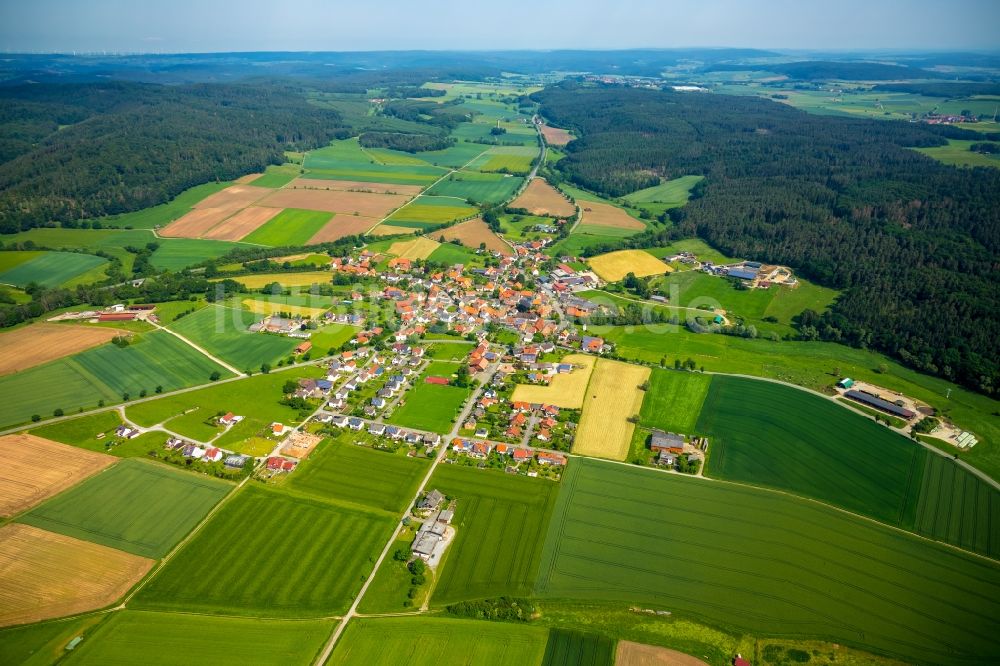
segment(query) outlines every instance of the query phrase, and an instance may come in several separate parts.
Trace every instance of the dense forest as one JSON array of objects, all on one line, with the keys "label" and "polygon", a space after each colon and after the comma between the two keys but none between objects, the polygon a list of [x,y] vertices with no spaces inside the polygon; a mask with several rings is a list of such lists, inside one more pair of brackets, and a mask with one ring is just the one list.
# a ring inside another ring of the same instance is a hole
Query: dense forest
[{"label": "dense forest", "polygon": [[283,150],[310,149],[351,133],[337,112],[310,105],[298,89],[281,85],[199,85],[172,87],[123,83],[97,84],[34,85],[0,88],[0,233],[11,233],[56,221],[72,224],[73,220],[136,210],[164,202],[189,187],[209,181],[230,179],[284,161]]},{"label": "dense forest", "polygon": [[975,138],[976,134],[957,129],[900,122],[815,116],[765,99],[588,86],[567,82],[534,95],[551,123],[573,129],[582,137],[567,146],[568,156],[559,162],[557,175],[605,195],[619,196],[644,186],[653,178],[698,174],[706,176],[704,195],[673,215],[674,227],[657,226],[622,243],[636,247],[664,244],[679,236],[700,236],[729,255],[790,265],[806,278],[846,291],[829,312],[819,316],[807,312],[800,320],[800,335],[882,350],[925,372],[936,373],[992,395],[1000,386],[1000,169],[961,169],[942,165],[906,147],[942,145],[946,137]]},{"label": "dense forest", "polygon": [[793,80],[882,81],[896,81],[910,79],[920,79],[941,78],[942,74],[936,71],[913,68],[908,66],[869,62],[819,61],[800,61],[787,63],[769,63],[746,65],[714,64],[704,68],[705,72],[720,71],[767,71],[781,74]]}]

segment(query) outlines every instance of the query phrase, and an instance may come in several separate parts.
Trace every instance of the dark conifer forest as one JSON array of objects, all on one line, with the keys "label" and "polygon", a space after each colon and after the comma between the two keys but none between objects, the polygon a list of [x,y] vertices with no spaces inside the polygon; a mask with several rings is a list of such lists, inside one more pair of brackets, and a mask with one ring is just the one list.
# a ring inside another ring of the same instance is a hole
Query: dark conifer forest
[{"label": "dark conifer forest", "polygon": [[760,98],[589,86],[568,82],[535,94],[543,115],[555,125],[572,129],[583,138],[568,144],[568,157],[558,162],[558,176],[603,195],[617,197],[666,179],[689,174],[706,175],[703,195],[672,215],[672,224],[654,225],[646,232],[621,243],[633,247],[663,245],[678,237],[698,235],[731,256],[790,265],[807,279],[846,291],[831,310],[821,315],[806,311],[799,322],[800,336],[880,349],[920,370],[942,376],[991,395],[1000,389],[1000,169],[963,169],[942,165],[907,147],[943,145],[947,137],[974,139],[979,135],[958,129],[913,123],[816,116]]}]

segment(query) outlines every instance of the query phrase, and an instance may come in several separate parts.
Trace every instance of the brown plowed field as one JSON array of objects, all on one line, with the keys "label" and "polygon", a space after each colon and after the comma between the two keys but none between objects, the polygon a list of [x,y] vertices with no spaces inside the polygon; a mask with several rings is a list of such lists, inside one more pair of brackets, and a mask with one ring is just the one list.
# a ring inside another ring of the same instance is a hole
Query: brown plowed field
[{"label": "brown plowed field", "polygon": [[615,662],[616,666],[707,666],[706,662],[687,654],[666,648],[619,640]]},{"label": "brown plowed field", "polygon": [[196,208],[158,231],[160,236],[171,237],[198,238],[239,209],[232,208]]},{"label": "brown plowed field", "polygon": [[333,219],[322,228],[309,240],[309,244],[313,244],[334,241],[348,235],[362,234],[378,222],[378,218],[349,215],[335,215]]},{"label": "brown plowed field", "polygon": [[253,173],[241,177],[232,182],[236,184],[247,184],[258,178],[264,174],[260,173]]},{"label": "brown plowed field", "polygon": [[0,437],[0,459],[3,463],[0,467],[0,516],[6,517],[14,515],[34,506],[113,464],[117,459],[111,456],[70,446],[25,433],[19,433]]},{"label": "brown plowed field", "polygon": [[203,234],[202,238],[211,239],[233,241],[239,240],[251,233],[274,217],[284,209],[277,208],[250,206],[238,212]]},{"label": "brown plowed field", "polygon": [[8,524],[0,529],[0,626],[29,623],[93,610],[110,605],[120,598],[151,569],[155,561],[103,546],[21,524]]},{"label": "brown plowed field", "polygon": [[364,217],[383,218],[410,199],[407,195],[352,192],[335,190],[291,189],[287,188],[275,191],[260,204],[264,205],[283,208],[296,208],[337,213],[343,215],[353,215],[355,212]]},{"label": "brown plowed field", "polygon": [[285,189],[335,190],[385,194],[395,194],[415,196],[423,190],[423,186],[417,185],[410,185],[353,181],[298,178],[291,182]]},{"label": "brown plowed field", "polygon": [[381,224],[370,231],[370,235],[377,236],[383,236],[401,234],[411,234],[419,232],[421,230],[416,228],[394,226],[387,224]]},{"label": "brown plowed field", "polygon": [[247,206],[273,191],[272,189],[247,185],[233,185],[207,197],[195,205],[195,209],[212,208],[222,208],[234,211]]},{"label": "brown plowed field", "polygon": [[542,125],[540,128],[545,140],[549,145],[556,146],[564,146],[575,138],[566,130],[545,125]]},{"label": "brown plowed field", "polygon": [[508,256],[513,254],[511,248],[488,227],[485,222],[478,218],[470,220],[434,233],[439,237],[443,236],[448,241],[457,239],[465,246],[474,249],[478,249],[481,243],[485,243],[486,248],[491,251],[495,251]]},{"label": "brown plowed field", "polygon": [[515,201],[509,205],[513,208],[523,208],[535,215],[549,215],[557,217],[568,217],[574,214],[576,208],[561,193],[541,178],[535,178]]},{"label": "brown plowed field", "polygon": [[122,330],[93,326],[52,324],[48,323],[36,323],[0,335],[0,375],[16,372],[102,344],[121,334]]},{"label": "brown plowed field", "polygon": [[581,211],[580,225],[585,226],[599,226],[641,230],[645,229],[645,225],[640,221],[634,218],[621,209],[608,204],[585,201],[580,203]]}]

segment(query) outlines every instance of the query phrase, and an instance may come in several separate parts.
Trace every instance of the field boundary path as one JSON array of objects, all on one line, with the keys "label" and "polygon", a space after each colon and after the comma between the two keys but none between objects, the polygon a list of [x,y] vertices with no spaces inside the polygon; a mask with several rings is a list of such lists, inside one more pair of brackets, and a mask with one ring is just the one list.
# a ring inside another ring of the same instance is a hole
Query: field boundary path
[{"label": "field boundary path", "polygon": [[[480,382],[479,386],[472,392],[455,422],[452,429],[440,444],[440,448],[411,501],[407,505],[372,569],[372,574],[368,577],[348,611],[343,616],[314,663],[318,666],[323,666],[329,659],[339,639],[350,620],[357,615],[357,610],[377,572],[397,539],[404,526],[403,520],[408,514],[411,506],[423,493],[436,468],[446,456],[449,449],[448,442],[458,434],[459,430],[473,408],[486,386],[486,382]],[[490,377],[494,374],[499,362],[494,362],[478,376]]]},{"label": "field boundary path", "polygon": [[211,360],[238,376],[239,378],[246,377],[246,374],[212,354],[202,347],[196,344],[180,334],[168,328],[156,323],[149,322],[159,329],[167,332],[176,337]]}]

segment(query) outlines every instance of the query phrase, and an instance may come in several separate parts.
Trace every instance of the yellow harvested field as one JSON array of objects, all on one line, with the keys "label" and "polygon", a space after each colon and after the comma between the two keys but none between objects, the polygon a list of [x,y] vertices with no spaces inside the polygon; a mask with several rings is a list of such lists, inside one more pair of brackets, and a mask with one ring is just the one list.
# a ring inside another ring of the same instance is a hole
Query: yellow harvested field
[{"label": "yellow harvested field", "polygon": [[327,309],[293,305],[275,302],[261,301],[253,299],[245,299],[241,302],[245,308],[250,311],[259,314],[271,315],[284,312],[309,318],[315,318],[322,314]]},{"label": "yellow harvested field", "polygon": [[574,453],[624,461],[628,453],[635,425],[627,419],[639,413],[645,393],[638,387],[649,379],[650,368],[604,359],[598,359],[589,384],[573,449]]},{"label": "yellow harvested field", "polygon": [[0,469],[0,516],[7,517],[17,514],[30,508],[106,468],[116,461],[115,457],[63,444],[25,433],[18,433],[0,437],[0,457],[4,462]]},{"label": "yellow harvested field", "polygon": [[423,186],[417,185],[409,185],[339,180],[296,178],[285,188],[296,189],[334,190],[387,194],[398,194],[414,196],[418,194],[423,190]]},{"label": "yellow harvested field", "polygon": [[609,204],[588,201],[584,201],[579,204],[581,208],[580,226],[597,226],[639,230],[645,229],[645,225],[639,220],[631,216],[623,210]]},{"label": "yellow harvested field", "polygon": [[151,569],[155,561],[107,547],[21,524],[9,524],[0,528],[0,626],[23,624],[80,613],[108,606],[120,598]]},{"label": "yellow harvested field", "polygon": [[616,654],[615,666],[707,666],[706,662],[687,654],[666,648],[627,641],[619,641]]},{"label": "yellow harvested field", "polygon": [[545,125],[541,125],[540,130],[544,137],[547,144],[554,146],[562,146],[567,144],[575,138],[566,130]]},{"label": "yellow harvested field", "polygon": [[599,277],[608,282],[615,282],[621,280],[630,272],[639,277],[664,274],[673,270],[669,265],[644,251],[640,250],[621,250],[591,257],[588,261],[592,269]]},{"label": "yellow harvested field", "polygon": [[227,279],[232,279],[251,289],[260,288],[276,281],[284,287],[299,286],[309,286],[313,284],[328,284],[332,282],[333,272],[325,271],[310,271],[309,272],[262,274],[241,276]]},{"label": "yellow harvested field", "polygon": [[575,206],[569,201],[555,188],[542,178],[534,178],[521,194],[511,203],[509,207],[526,209],[533,215],[546,215],[558,217],[571,217],[576,211]]},{"label": "yellow harvested field", "polygon": [[376,236],[382,236],[402,234],[413,234],[422,230],[415,228],[394,226],[387,224],[381,224],[368,232],[369,235]]},{"label": "yellow harvested field", "polygon": [[593,356],[581,354],[573,354],[565,357],[561,363],[569,363],[575,366],[573,372],[566,374],[558,374],[553,377],[548,386],[530,385],[517,385],[510,400],[554,405],[562,408],[579,409],[583,406],[588,384],[597,359]]},{"label": "yellow harvested field", "polygon": [[457,240],[467,247],[478,250],[483,243],[487,250],[509,256],[513,254],[511,247],[492,231],[484,221],[479,218],[474,219],[449,227],[439,232],[433,232],[440,237],[444,237],[446,241]]},{"label": "yellow harvested field", "polygon": [[387,253],[399,257],[414,260],[425,259],[431,255],[441,244],[436,241],[422,236],[409,240],[398,241],[394,243],[387,249]]},{"label": "yellow harvested field", "polygon": [[51,323],[37,323],[0,334],[0,376],[16,372],[100,345],[123,333],[121,330],[96,326],[66,325]]}]

